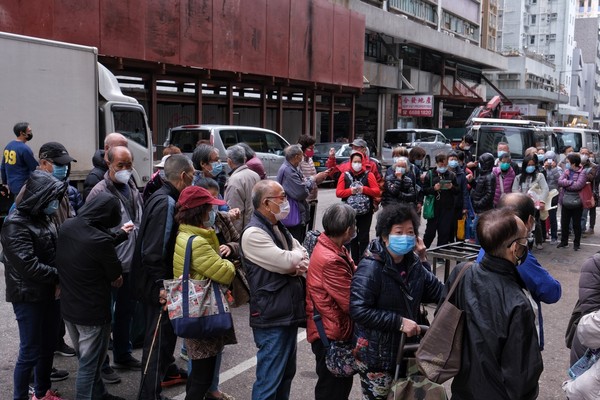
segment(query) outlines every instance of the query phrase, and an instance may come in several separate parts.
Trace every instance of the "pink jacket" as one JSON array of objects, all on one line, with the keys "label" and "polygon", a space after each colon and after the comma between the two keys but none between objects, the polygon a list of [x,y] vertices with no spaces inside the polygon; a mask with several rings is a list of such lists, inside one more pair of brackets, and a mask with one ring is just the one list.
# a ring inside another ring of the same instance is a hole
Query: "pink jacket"
[{"label": "pink jacket", "polygon": [[496,178],[496,188],[494,198],[494,207],[496,206],[500,198],[503,193],[512,193],[512,186],[516,176],[514,171],[511,166],[506,173],[502,175],[500,167],[494,167],[492,171]]}]

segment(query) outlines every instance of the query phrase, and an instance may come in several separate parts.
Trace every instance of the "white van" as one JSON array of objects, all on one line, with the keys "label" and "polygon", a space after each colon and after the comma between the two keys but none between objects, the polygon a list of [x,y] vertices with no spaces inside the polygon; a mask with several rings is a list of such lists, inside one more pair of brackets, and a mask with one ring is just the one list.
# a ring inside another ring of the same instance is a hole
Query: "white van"
[{"label": "white van", "polygon": [[575,152],[579,152],[582,147],[586,147],[595,155],[596,159],[599,159],[600,145],[600,133],[596,130],[583,128],[561,127],[551,127],[557,137],[558,145],[558,149],[561,154],[565,146],[571,146]]},{"label": "white van", "polygon": [[184,125],[170,129],[164,146],[173,145],[179,147],[183,153],[190,157],[198,144],[209,144],[217,148],[222,162],[226,162],[226,149],[231,146],[243,142],[249,145],[256,153],[263,163],[265,169],[269,179],[275,179],[278,171],[285,158],[283,151],[289,144],[283,137],[271,130],[256,127],[225,125]]}]

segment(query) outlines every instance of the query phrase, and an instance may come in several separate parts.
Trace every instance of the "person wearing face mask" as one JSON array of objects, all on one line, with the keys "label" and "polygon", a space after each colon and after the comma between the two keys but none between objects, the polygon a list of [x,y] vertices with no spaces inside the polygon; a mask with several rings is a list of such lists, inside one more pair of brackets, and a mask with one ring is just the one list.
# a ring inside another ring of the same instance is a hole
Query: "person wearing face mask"
[{"label": "person wearing face mask", "polygon": [[524,157],[522,173],[515,177],[512,188],[512,192],[518,192],[526,194],[530,196],[534,199],[536,205],[535,224],[535,228],[534,232],[536,249],[540,250],[543,249],[543,244],[545,238],[542,230],[540,218],[540,210],[544,210],[549,191],[547,183],[543,173],[539,172],[538,167],[538,159],[536,153],[530,153]]},{"label": "person wearing face mask", "polygon": [[377,238],[371,242],[365,257],[360,262],[352,279],[350,291],[350,317],[355,322],[356,354],[363,399],[386,399],[393,379],[400,336],[403,331],[409,338],[420,334],[420,329],[416,321],[419,317],[419,308],[421,303],[437,303],[441,296],[443,285],[430,271],[424,243],[418,236],[420,219],[411,206],[404,204],[395,204],[385,207],[378,215],[376,229]]},{"label": "person wearing face mask", "polygon": [[[586,147],[581,147],[579,152],[582,166],[586,175],[586,184],[590,184],[597,204],[598,202],[598,195],[597,197],[598,189],[598,165],[591,160],[591,151]],[[589,209],[585,208],[583,211],[581,222],[582,235],[589,235],[594,234],[594,229],[596,218],[596,206]],[[588,216],[589,214],[589,229],[586,230]]]},{"label": "person wearing face mask", "polygon": [[16,139],[7,144],[4,150],[0,167],[0,173],[3,185],[7,187],[9,192],[14,196],[18,194],[31,172],[37,168],[38,164],[34,157],[32,150],[26,143],[33,138],[32,130],[28,122],[20,122],[14,125],[13,129]]},{"label": "person wearing face mask", "polygon": [[337,203],[327,208],[323,215],[322,221],[324,230],[319,236],[311,257],[307,274],[306,289],[307,339],[311,346],[316,362],[316,370],[318,378],[314,391],[316,400],[348,400],[353,384],[353,377],[340,378],[335,376],[327,369],[325,361],[326,349],[321,340],[313,316],[315,307],[321,316],[326,337],[330,341],[337,341],[348,342],[352,340],[353,326],[349,309],[351,279],[354,273],[355,265],[345,245],[350,242],[356,232],[355,223],[355,210],[347,204]]},{"label": "person wearing face mask", "polygon": [[240,213],[240,217],[233,220],[233,223],[236,229],[240,234],[249,222],[253,212],[251,197],[252,188],[260,179],[259,175],[250,169],[245,163],[246,161],[244,148],[238,145],[234,145],[227,149],[227,163],[231,170],[230,177],[225,186],[224,199],[226,204],[233,209],[239,209]]},{"label": "person wearing face mask", "polygon": [[318,186],[327,178],[329,174],[327,170],[317,174],[312,158],[314,154],[314,146],[316,142],[315,138],[309,135],[301,135],[297,141],[300,146],[304,156],[300,162],[298,169],[301,171],[305,178],[314,179],[316,183],[310,191],[310,193],[306,200],[308,204],[308,214],[306,226],[307,231],[314,229],[315,219],[318,200]]},{"label": "person wearing face mask", "polygon": [[[144,366],[148,365],[147,376],[141,388],[141,398],[151,400],[161,397],[161,382],[167,375],[167,369],[173,369],[176,374],[169,372],[169,377],[175,378],[178,374],[180,382],[185,380],[184,372],[175,366],[173,355],[177,340],[167,314],[162,305],[166,303],[166,295],[162,283],[164,279],[173,279],[173,259],[175,240],[178,230],[178,225],[174,218],[176,203],[182,190],[191,185],[194,178],[194,170],[191,160],[183,154],[173,154],[164,163],[165,183],[149,197],[145,203],[132,265],[132,283],[134,295],[144,306],[146,324],[142,362]],[[156,339],[161,345],[150,350],[158,320],[161,313],[160,325]]]},{"label": "person wearing face mask", "polygon": [[576,252],[580,248],[581,230],[581,221],[583,210],[583,205],[579,193],[586,184],[586,175],[582,166],[580,156],[576,153],[569,153],[565,159],[565,169],[558,181],[558,186],[560,187],[559,202],[561,206],[561,239],[556,248],[568,248],[569,227],[572,226],[574,234],[573,247]]},{"label": "person wearing face mask", "polygon": [[393,173],[386,173],[385,182],[382,198],[382,206],[385,207],[392,204],[398,204],[402,203],[409,204],[416,208],[417,200],[417,196],[420,192],[408,167],[408,159],[405,157],[399,157],[394,166],[388,169]]},{"label": "person wearing face mask", "polygon": [[[235,276],[235,268],[232,262],[220,256],[219,243],[214,227],[217,212],[212,205],[221,205],[225,202],[214,197],[204,188],[196,186],[190,186],[182,190],[175,207],[175,221],[179,224],[173,258],[173,276],[180,277],[183,273],[185,257],[187,246],[191,246],[190,278],[198,280],[209,279],[228,286]],[[187,353],[192,365],[191,372],[187,380],[186,393],[185,399],[204,399],[213,380],[217,355],[221,353],[225,345],[237,343],[233,329],[224,335],[210,338],[201,338],[185,339]],[[192,243],[187,241],[193,236]]]},{"label": "person wearing face mask", "polygon": [[519,165],[515,162],[511,160],[511,153],[508,142],[499,142],[497,146],[497,160],[496,162],[497,166],[500,166],[502,161],[501,159],[508,155],[508,161],[512,169],[515,173],[516,176],[520,173],[520,169]]},{"label": "person wearing face mask", "polygon": [[116,146],[107,150],[108,170],[105,174],[104,179],[97,184],[90,192],[86,200],[91,200],[100,193],[107,193],[113,195],[119,200],[121,221],[119,225],[111,229],[114,233],[118,232],[124,225],[129,231],[128,239],[116,247],[117,254],[122,265],[123,273],[123,286],[113,289],[114,309],[113,338],[113,368],[120,369],[141,370],[141,362],[132,356],[132,345],[130,339],[130,333],[135,303],[131,298],[130,292],[131,278],[130,273],[140,224],[142,219],[143,207],[142,197],[131,177],[133,165],[133,157],[129,149],[123,146]]},{"label": "person wearing face mask", "polygon": [[[544,154],[544,166],[547,183],[550,193],[554,190],[558,191],[558,181],[562,173],[562,169],[558,167],[556,153],[553,151],[549,151]],[[555,195],[550,202],[548,213],[548,218],[551,243],[554,244],[558,241],[558,231],[557,214],[558,196]]]},{"label": "person wearing face mask", "polygon": [[447,294],[462,268],[468,268],[455,290],[453,303],[465,313],[461,367],[451,385],[453,399],[536,399],[538,395],[538,381],[543,369],[543,363],[536,326],[536,315],[523,281],[518,274],[517,266],[526,260],[528,251],[528,230],[523,221],[507,208],[488,210],[481,214],[477,227],[477,235],[485,254],[480,262],[469,266],[463,263],[454,269],[445,285],[443,297]]},{"label": "person wearing face mask", "polygon": [[29,377],[34,373],[34,392],[33,399],[61,400],[51,388],[51,373],[54,353],[59,333],[60,309],[58,272],[56,262],[56,250],[57,230],[49,217],[58,210],[59,201],[65,194],[67,183],[60,181],[45,171],[34,170],[26,182],[22,198],[16,209],[6,217],[0,237],[3,250],[3,258],[6,282],[6,300],[12,304],[19,330],[19,353],[13,373],[13,390],[15,399],[28,399]]},{"label": "person wearing face mask", "polygon": [[502,153],[498,160],[497,164],[492,171],[496,178],[496,186],[494,194],[494,206],[496,206],[501,196],[505,193],[511,193],[513,183],[517,174],[511,161],[510,153]]},{"label": "person wearing face mask", "polygon": [[227,180],[227,175],[224,164],[220,161],[219,149],[207,144],[201,144],[195,148],[192,157],[193,165],[196,171],[200,171],[198,175],[195,175],[193,184],[195,185],[196,183],[202,176],[216,180],[219,184],[220,188],[220,195],[224,197],[224,193]]},{"label": "person wearing face mask", "polygon": [[457,196],[462,194],[457,182],[455,173],[448,169],[447,157],[446,154],[439,154],[435,156],[436,168],[430,170],[425,175],[423,190],[425,196],[430,195],[435,195],[434,206],[434,218],[428,219],[423,240],[427,248],[429,248],[437,234],[437,247],[449,243],[453,239],[456,225],[455,222],[455,201]]},{"label": "person wearing face mask", "polygon": [[350,157],[351,171],[347,171],[340,175],[336,189],[336,196],[351,205],[357,211],[356,220],[356,229],[357,235],[350,243],[351,254],[355,264],[361,259],[369,242],[369,233],[374,212],[373,205],[376,198],[380,197],[381,193],[379,186],[374,175],[370,172],[365,170],[363,163],[363,155],[359,152],[353,152]]},{"label": "person wearing face mask", "polygon": [[[496,177],[492,172],[495,159],[491,153],[485,153],[480,156],[478,161],[479,169],[479,175],[471,182],[472,188],[470,195],[474,213],[475,215],[473,221],[473,231],[476,226],[478,219],[478,215],[493,208],[494,206],[494,195],[496,188]],[[476,235],[473,239],[477,240]]]},{"label": "person wearing face mask", "polygon": [[278,182],[270,180],[262,180],[253,187],[252,197],[254,213],[249,224],[242,235],[241,244],[243,265],[246,272],[250,290],[249,317],[254,339],[258,350],[257,356],[256,379],[252,391],[252,400],[275,399],[285,400],[289,398],[292,381],[296,371],[296,355],[298,327],[306,323],[304,279],[309,263],[308,253],[291,234],[281,221],[289,214],[289,203],[284,189]]}]

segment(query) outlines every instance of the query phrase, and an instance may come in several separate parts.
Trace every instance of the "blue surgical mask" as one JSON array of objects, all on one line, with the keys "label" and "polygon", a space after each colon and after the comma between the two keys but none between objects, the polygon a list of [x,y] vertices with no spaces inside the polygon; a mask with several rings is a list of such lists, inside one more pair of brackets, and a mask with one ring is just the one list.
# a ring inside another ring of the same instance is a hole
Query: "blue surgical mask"
[{"label": "blue surgical mask", "polygon": [[220,174],[223,170],[223,165],[220,161],[216,161],[211,163],[212,170],[211,173],[212,176],[215,177]]},{"label": "blue surgical mask", "polygon": [[457,168],[459,164],[460,163],[456,160],[450,160],[448,163],[449,167],[453,168]]},{"label": "blue surgical mask", "polygon": [[510,163],[501,163],[500,166],[501,171],[506,172],[510,167],[511,166]]},{"label": "blue surgical mask", "polygon": [[567,170],[571,169],[571,165],[568,161],[566,164],[565,162],[565,169]]},{"label": "blue surgical mask", "polygon": [[49,202],[49,203],[43,211],[45,215],[51,215],[55,213],[58,209],[59,205],[59,203],[58,199],[55,199]]},{"label": "blue surgical mask", "polygon": [[544,154],[537,154],[538,161],[544,161]]},{"label": "blue surgical mask", "polygon": [[416,239],[414,235],[389,235],[389,243],[388,247],[390,251],[397,255],[404,255],[412,251],[415,247]]},{"label": "blue surgical mask", "polygon": [[214,209],[211,209],[209,212],[209,219],[205,221],[203,221],[203,224],[205,228],[210,228],[214,226],[216,217],[216,213]]},{"label": "blue surgical mask", "polygon": [[406,168],[404,167],[396,167],[395,171],[396,173],[405,174],[406,170]]},{"label": "blue surgical mask", "polygon": [[53,176],[60,180],[64,180],[66,178],[68,170],[68,166],[66,165],[53,165]]},{"label": "blue surgical mask", "polygon": [[531,174],[535,171],[535,166],[527,166],[525,169],[526,173]]},{"label": "blue surgical mask", "polygon": [[500,158],[505,154],[507,153],[504,151],[498,151],[497,154],[498,158]]},{"label": "blue surgical mask", "polygon": [[447,171],[447,167],[437,167],[437,170],[438,172],[443,174],[444,173]]},{"label": "blue surgical mask", "polygon": [[414,162],[415,165],[419,167],[422,166],[422,160],[415,159]]}]

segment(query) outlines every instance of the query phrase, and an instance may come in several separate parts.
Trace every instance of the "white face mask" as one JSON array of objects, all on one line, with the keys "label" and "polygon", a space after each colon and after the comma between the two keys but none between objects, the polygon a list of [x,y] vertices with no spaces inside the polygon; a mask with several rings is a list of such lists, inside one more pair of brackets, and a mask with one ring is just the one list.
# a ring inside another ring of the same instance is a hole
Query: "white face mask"
[{"label": "white face mask", "polygon": [[132,170],[122,170],[115,172],[115,178],[118,182],[123,184],[127,184],[132,174]]},{"label": "white face mask", "polygon": [[581,163],[586,163],[588,161],[589,157],[588,155],[581,155]]},{"label": "white face mask", "polygon": [[352,163],[352,167],[355,172],[359,172],[362,168],[362,163],[358,162],[360,163],[353,162],[355,163]]},{"label": "white face mask", "polygon": [[280,210],[279,213],[273,213],[273,214],[278,221],[285,219],[288,215],[290,211],[290,206],[288,200],[285,200],[284,202],[278,205]]}]

